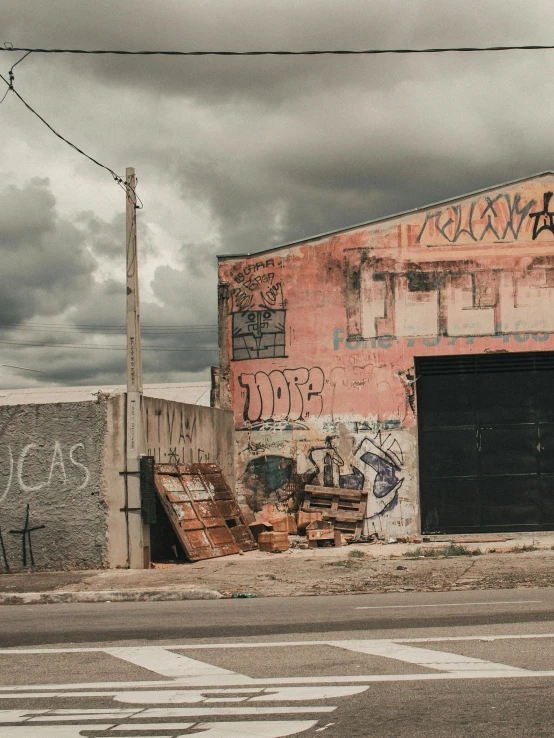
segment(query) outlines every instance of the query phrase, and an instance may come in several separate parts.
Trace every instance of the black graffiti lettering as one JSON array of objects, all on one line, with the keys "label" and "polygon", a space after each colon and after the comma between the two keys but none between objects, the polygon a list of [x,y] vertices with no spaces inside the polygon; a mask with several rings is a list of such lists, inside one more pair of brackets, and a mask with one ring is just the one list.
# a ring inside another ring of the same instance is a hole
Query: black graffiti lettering
[{"label": "black graffiti lettering", "polygon": [[10,570],[6,551],[1,528],[0,529],[0,548],[2,553],[3,561],[3,565],[6,571],[9,572]]},{"label": "black graffiti lettering", "polygon": [[[359,490],[366,490],[372,494],[375,499],[385,504],[373,517],[377,517],[391,510],[396,506],[404,478],[400,476],[403,463],[403,454],[397,440],[388,435],[383,438],[379,432],[373,438],[365,437],[345,462],[338,451],[339,437],[328,436],[323,447],[312,448],[308,457],[317,470],[315,483],[328,488]],[[351,471],[343,474],[343,469],[349,466]]]},{"label": "black graffiti lettering", "polygon": [[35,563],[32,548],[31,534],[34,532],[45,528],[45,525],[31,526],[29,524],[29,510],[30,506],[27,502],[26,510],[26,514],[24,526],[22,530],[10,530],[9,533],[22,536],[22,563],[23,567],[27,567],[27,545],[29,552],[29,557],[30,565],[34,567]]},{"label": "black graffiti lettering", "polygon": [[545,192],[543,199],[543,210],[539,212],[530,213],[530,217],[534,219],[533,233],[532,237],[534,241],[542,231],[547,231],[554,234],[554,212],[549,210],[550,201],[554,193],[550,192]]},{"label": "black graffiti lettering", "polygon": [[241,312],[250,309],[254,302],[254,296],[246,293],[240,288],[235,288],[232,292],[232,310]]},{"label": "black graffiti lettering", "polygon": [[261,371],[254,374],[240,374],[238,383],[246,390],[246,394],[243,414],[245,421],[252,422],[286,419],[291,420],[298,420],[310,417],[318,418],[321,413],[323,405],[322,393],[324,385],[324,373],[318,366],[311,369],[303,368],[283,370],[275,370],[267,374]]},{"label": "black graffiti lettering", "polygon": [[[546,225],[542,226],[537,233],[545,229],[554,231],[554,222],[550,222],[550,215],[545,204],[545,210],[540,213],[529,214],[535,203],[534,198],[523,204],[520,193],[514,194],[501,193],[494,197],[486,196],[468,203],[453,205],[444,210],[437,210],[425,213],[425,219],[415,242],[420,243],[425,233],[429,234],[430,225],[449,243],[456,243],[464,234],[474,241],[482,241],[489,232],[498,240],[504,240],[511,234],[512,239],[517,240],[528,215],[537,218],[535,228],[541,217],[547,217]],[[431,229],[431,237],[436,236]]]}]

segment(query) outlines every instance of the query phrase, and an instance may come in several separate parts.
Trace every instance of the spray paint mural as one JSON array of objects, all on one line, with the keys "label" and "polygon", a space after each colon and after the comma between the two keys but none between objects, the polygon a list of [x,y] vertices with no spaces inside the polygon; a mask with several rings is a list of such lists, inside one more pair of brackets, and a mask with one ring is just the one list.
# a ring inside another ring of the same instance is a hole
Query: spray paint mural
[{"label": "spray paint mural", "polygon": [[306,484],[368,491],[368,516],[377,521],[387,536],[420,532],[419,514],[416,357],[480,353],[554,350],[554,175],[549,173],[402,215],[272,250],[261,256],[221,257],[219,266],[220,294],[223,325],[220,376],[235,415],[237,490],[245,502],[258,509],[265,502],[288,504]]}]

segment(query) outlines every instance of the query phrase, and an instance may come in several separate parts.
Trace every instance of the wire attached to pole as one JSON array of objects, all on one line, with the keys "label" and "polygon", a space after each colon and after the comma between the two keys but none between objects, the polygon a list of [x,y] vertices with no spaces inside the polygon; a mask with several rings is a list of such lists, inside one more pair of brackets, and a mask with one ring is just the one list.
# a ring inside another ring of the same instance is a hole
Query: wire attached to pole
[{"label": "wire attached to pole", "polygon": [[[116,183],[125,190],[125,180],[113,170],[85,152],[66,138],[51,126],[19,93],[13,85],[14,77],[13,69],[26,58],[29,54],[34,53],[30,49],[26,54],[13,65],[9,72],[9,81],[0,73],[0,79],[6,84],[8,88],[0,103],[4,100],[8,93],[12,91],[28,110],[32,113],[56,136],[76,151],[101,168],[107,170],[111,175]],[[138,209],[143,209],[143,202],[133,188],[133,194],[136,201],[134,206]]]}]

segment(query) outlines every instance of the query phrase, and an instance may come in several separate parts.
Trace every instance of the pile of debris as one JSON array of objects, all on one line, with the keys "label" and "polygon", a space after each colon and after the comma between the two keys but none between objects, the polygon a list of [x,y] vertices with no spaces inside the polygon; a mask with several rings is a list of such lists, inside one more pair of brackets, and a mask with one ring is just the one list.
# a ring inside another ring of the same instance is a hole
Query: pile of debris
[{"label": "pile of debris", "polygon": [[[314,548],[322,546],[341,546],[356,542],[368,542],[377,541],[377,535],[363,536],[363,525],[367,502],[367,490],[355,490],[307,485],[301,509],[295,515],[279,513],[269,514],[258,514],[255,522],[251,523],[249,527],[261,550],[274,552],[287,550],[291,543],[302,548]],[[297,536],[306,536],[304,541]]]},{"label": "pile of debris", "polygon": [[[342,546],[352,543],[385,543],[376,535],[363,534],[368,491],[306,485],[300,510],[296,513],[280,511],[269,505],[248,524],[236,499],[220,468],[214,464],[153,464],[153,486],[187,559],[195,561],[258,549],[269,552],[283,552],[292,547],[311,548],[331,546]],[[397,538],[387,542],[413,542],[417,541]]]}]

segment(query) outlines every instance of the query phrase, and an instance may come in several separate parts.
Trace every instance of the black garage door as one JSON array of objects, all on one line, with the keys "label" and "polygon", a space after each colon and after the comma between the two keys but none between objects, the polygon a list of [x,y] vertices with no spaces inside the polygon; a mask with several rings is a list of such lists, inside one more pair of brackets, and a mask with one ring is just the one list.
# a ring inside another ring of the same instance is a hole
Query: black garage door
[{"label": "black garage door", "polygon": [[448,533],[541,530],[554,530],[554,352],[535,352],[421,358],[416,360],[420,479],[421,518],[423,531]]}]

